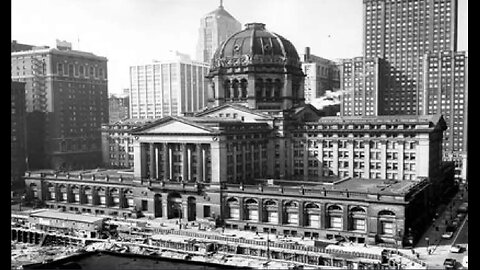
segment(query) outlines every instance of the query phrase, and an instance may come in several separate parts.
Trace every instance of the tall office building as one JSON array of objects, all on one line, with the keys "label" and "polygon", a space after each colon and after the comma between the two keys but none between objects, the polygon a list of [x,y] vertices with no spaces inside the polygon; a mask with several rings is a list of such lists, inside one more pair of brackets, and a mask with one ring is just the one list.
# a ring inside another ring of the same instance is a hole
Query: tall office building
[{"label": "tall office building", "polygon": [[343,92],[341,96],[340,115],[345,116],[363,116],[361,115],[371,116],[378,115],[379,111],[382,111],[383,105],[379,100],[381,100],[381,90],[384,86],[384,80],[383,78],[385,65],[383,60],[379,58],[371,58],[358,57],[351,59],[344,59],[340,60],[341,78],[341,84]]},{"label": "tall office building", "polygon": [[455,161],[456,165],[456,177],[464,179],[466,178],[464,166],[466,166],[467,136],[468,91],[468,58],[465,52],[441,51],[443,52],[428,54],[425,57],[425,92],[425,112],[428,114],[443,114],[448,127],[444,134],[443,147],[444,159]]},{"label": "tall office building", "polygon": [[25,134],[26,130],[25,101],[25,83],[12,81],[11,84],[11,177],[12,189],[15,188],[26,170],[26,164],[25,160],[26,156],[26,139]]},{"label": "tall office building", "polygon": [[128,119],[129,117],[129,97],[128,95],[124,96],[120,96],[112,95],[109,98],[109,123],[114,123],[124,119]]},{"label": "tall office building", "polygon": [[443,50],[449,50],[456,51],[457,43],[457,0],[364,0],[364,56],[368,58],[375,57],[383,58],[387,63],[387,75],[383,98],[384,109],[378,113],[391,115],[402,114],[424,114],[424,96],[422,92],[425,84],[423,71],[424,55],[429,52],[439,52]]},{"label": "tall office building", "polygon": [[157,118],[172,115],[180,115],[185,112],[193,112],[203,109],[207,104],[207,95],[208,83],[205,77],[208,73],[208,64],[192,61],[188,56],[177,53],[170,59],[159,61],[155,61],[150,64],[135,66],[130,66],[130,118]]},{"label": "tall office building", "polygon": [[325,96],[327,90],[333,91],[340,89],[340,72],[335,62],[327,59],[310,54],[310,48],[307,47],[304,54],[300,56],[302,61],[302,69],[306,76],[304,84],[305,103],[315,104],[315,101]]},{"label": "tall office building", "polygon": [[231,35],[241,30],[241,24],[229,13],[223,8],[222,0],[220,0],[220,5],[218,8],[202,17],[200,21],[199,36],[197,47],[197,51],[196,60],[201,62],[210,63],[211,60],[215,51],[220,45],[224,41]]},{"label": "tall office building", "polygon": [[108,122],[107,73],[107,59],[88,52],[72,50],[70,43],[57,41],[57,48],[39,47],[34,47],[30,50],[11,53],[11,80],[25,82],[25,90],[27,118],[27,143],[30,169],[49,168],[55,169],[64,168],[86,168],[98,166],[101,162],[101,135],[100,130],[101,124]]}]

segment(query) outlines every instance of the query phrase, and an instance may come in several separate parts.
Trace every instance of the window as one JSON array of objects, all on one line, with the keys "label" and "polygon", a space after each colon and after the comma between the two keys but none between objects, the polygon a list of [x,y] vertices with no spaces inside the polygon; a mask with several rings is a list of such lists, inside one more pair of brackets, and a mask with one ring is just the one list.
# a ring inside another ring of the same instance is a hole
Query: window
[{"label": "window", "polygon": [[106,197],[104,196],[100,196],[100,205],[106,205]]},{"label": "window", "polygon": [[230,218],[233,219],[238,219],[236,220],[240,219],[239,210],[239,208],[230,208]]},{"label": "window", "polygon": [[80,200],[80,196],[77,192],[75,195],[74,193],[74,202],[79,202]]},{"label": "window", "polygon": [[247,213],[248,215],[248,220],[257,221],[258,221],[258,210],[256,209],[248,209]]},{"label": "window", "polygon": [[354,218],[353,220],[352,229],[355,230],[360,231],[364,231],[366,230],[365,223],[365,219],[358,218]]},{"label": "window", "polygon": [[298,224],[298,213],[288,213],[287,211],[286,216],[287,225],[288,224]]},{"label": "window", "polygon": [[343,225],[342,227],[342,218],[340,217],[330,217],[330,228],[337,229],[342,229]]},{"label": "window", "polygon": [[381,233],[384,234],[393,235],[393,222],[387,221],[382,221],[381,224]]},{"label": "window", "polygon": [[278,223],[278,213],[275,211],[268,211],[267,218],[267,222],[270,223],[274,223],[274,224]]},{"label": "window", "polygon": [[128,198],[127,201],[129,207],[133,207],[134,206],[134,202],[133,198]]}]

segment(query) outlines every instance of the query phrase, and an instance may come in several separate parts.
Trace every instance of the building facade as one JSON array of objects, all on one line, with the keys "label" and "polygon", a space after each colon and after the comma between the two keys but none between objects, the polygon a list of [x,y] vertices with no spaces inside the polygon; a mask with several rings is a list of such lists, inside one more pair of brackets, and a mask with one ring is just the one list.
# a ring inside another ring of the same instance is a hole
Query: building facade
[{"label": "building facade", "polygon": [[340,89],[340,71],[336,63],[333,61],[310,54],[310,48],[307,47],[304,54],[300,56],[302,60],[302,69],[305,75],[304,90],[305,103],[314,104],[316,100],[324,96],[327,90],[334,91]]},{"label": "building facade", "polygon": [[208,73],[208,66],[203,63],[191,61],[188,57],[182,55],[178,54],[172,59],[145,65],[134,66],[130,67],[130,118],[148,118],[150,119],[164,117],[171,115],[181,115],[185,112],[194,112],[203,109],[207,104],[207,95],[208,83],[205,77]]},{"label": "building facade", "polygon": [[383,98],[384,110],[380,111],[381,114],[397,115],[406,114],[425,114],[424,107],[425,102],[423,92],[425,86],[423,65],[425,54],[429,52],[437,53],[443,50],[456,51],[457,45],[457,0],[425,0],[415,1],[403,0],[399,1],[393,0],[364,0],[364,56],[368,58],[377,57],[384,59],[387,63],[386,82]]},{"label": "building facade", "polygon": [[152,119],[125,119],[112,123],[102,125],[102,142],[103,166],[107,168],[133,168],[134,164],[133,147],[133,136],[129,133],[134,129],[140,127],[154,120]]},{"label": "building facade", "polygon": [[462,168],[467,165],[466,161],[467,149],[467,130],[468,108],[468,58],[465,52],[441,51],[443,52],[428,54],[425,57],[425,91],[425,112],[428,114],[442,114],[445,119],[448,127],[444,134],[443,151],[445,160],[450,160],[456,162],[456,177],[460,179],[466,179],[466,170]]},{"label": "building facade", "polygon": [[111,95],[109,98],[109,123],[113,123],[117,122],[121,120],[128,119],[130,111],[129,106],[129,96],[119,96]]},{"label": "building facade", "polygon": [[25,98],[25,83],[19,82],[11,81],[11,179],[12,189],[16,188],[21,181],[21,178],[26,170],[26,121]]},{"label": "building facade", "polygon": [[342,59],[339,64],[341,71],[341,82],[343,92],[341,96],[340,115],[345,116],[370,116],[379,115],[379,112],[383,110],[383,103],[382,103],[384,84],[384,72],[385,64],[383,60],[379,58],[370,58],[358,57],[351,59]]},{"label": "building facade", "polygon": [[33,49],[36,46],[32,45],[18,43],[16,40],[12,40],[11,43],[11,52],[25,51]]},{"label": "building facade", "polygon": [[214,53],[219,46],[231,35],[241,30],[241,24],[229,13],[224,8],[222,2],[218,8],[202,17],[200,21],[200,26],[198,32],[199,36],[197,44],[197,49],[196,60],[205,63],[210,63]]},{"label": "building facade", "polygon": [[[229,39],[216,51],[210,73],[210,108],[183,116],[168,116],[132,130],[134,161],[133,171],[107,170],[60,172],[26,172],[27,199],[39,198],[50,208],[62,208],[68,211],[125,216],[161,218],[166,221],[179,218],[186,221],[211,222],[228,228],[269,232],[278,234],[330,238],[343,238],[361,243],[400,245],[411,244],[417,240],[434,216],[436,207],[453,184],[453,165],[442,161],[442,134],[446,127],[442,116],[319,117],[318,110],[303,103],[302,71],[298,55],[294,47],[286,39],[265,30],[264,24],[252,23]],[[253,37],[252,42],[244,42],[244,38]]]},{"label": "building facade", "polygon": [[24,82],[26,91],[26,103],[28,134],[29,162],[30,168],[85,168],[98,166],[101,162],[101,136],[100,131],[101,123],[108,123],[107,76],[107,59],[90,53],[73,50],[64,44],[59,44],[58,48],[39,47],[32,50],[15,52],[11,52],[11,72],[12,80]]}]

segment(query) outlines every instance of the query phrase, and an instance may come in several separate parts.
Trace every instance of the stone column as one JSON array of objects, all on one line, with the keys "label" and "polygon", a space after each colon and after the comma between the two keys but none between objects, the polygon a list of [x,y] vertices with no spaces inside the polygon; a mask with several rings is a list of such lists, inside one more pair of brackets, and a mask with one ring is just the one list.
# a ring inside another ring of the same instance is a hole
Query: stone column
[{"label": "stone column", "polygon": [[252,178],[255,178],[255,154],[254,156],[255,150],[255,145],[252,143],[250,147],[251,155],[250,154],[251,162],[251,166]]},{"label": "stone column", "polygon": [[403,180],[404,178],[404,147],[405,147],[404,143],[406,142],[402,141],[397,141],[398,147],[398,157],[397,161],[398,167],[398,178],[396,179]]},{"label": "stone column", "polygon": [[259,156],[258,154],[259,161],[258,159],[259,173],[260,177],[263,177],[264,175],[263,168],[263,164],[262,160],[263,158],[262,154],[263,148],[262,144],[259,144],[258,146],[258,150]]},{"label": "stone column", "polygon": [[263,200],[264,199],[260,198],[258,200],[258,220],[259,222],[263,222],[264,221]]},{"label": "stone column", "polygon": [[188,181],[192,181],[193,177],[192,170],[192,145],[188,145],[187,149],[188,163]]},{"label": "stone column", "polygon": [[365,166],[364,170],[365,178],[370,178],[370,161],[371,163],[370,156],[370,141],[365,141],[364,150],[365,148],[364,156],[365,154],[365,163],[364,161]]},{"label": "stone column", "polygon": [[317,159],[319,166],[318,170],[319,176],[323,176],[323,141],[318,141],[317,139],[317,146],[318,154]]},{"label": "stone column", "polygon": [[382,179],[386,179],[386,169],[387,171],[386,164],[386,159],[387,153],[386,144],[387,144],[386,140],[382,140],[380,143],[381,153],[380,151],[381,159],[381,165],[380,176]]},{"label": "stone column", "polygon": [[185,181],[188,179],[188,162],[187,149],[187,145],[186,143],[182,143],[181,147],[182,151],[182,180]]},{"label": "stone column", "polygon": [[298,210],[298,226],[300,227],[304,227],[305,225],[305,218],[304,203],[303,201],[299,201]]},{"label": "stone column", "polygon": [[237,180],[237,173],[238,175],[237,166],[237,161],[238,163],[237,156],[237,150],[238,144],[234,144],[233,147],[232,155],[233,163],[233,167],[234,181],[236,184]]},{"label": "stone column", "polygon": [[155,147],[153,143],[151,143],[149,144],[150,158],[149,168],[150,170],[150,179],[155,178],[156,174],[156,166],[155,151]]},{"label": "stone column", "polygon": [[246,164],[246,154],[247,148],[248,148],[246,144],[242,143],[241,145],[242,151],[242,178],[244,183],[246,180],[246,169],[247,171]]},{"label": "stone column", "polygon": [[348,139],[347,142],[347,147],[349,159],[348,160],[349,167],[348,170],[349,176],[352,177],[354,176],[354,143],[353,139]]},{"label": "stone column", "polygon": [[197,156],[197,161],[196,166],[197,164],[197,181],[202,182],[204,181],[203,172],[203,153],[202,144],[196,144]]},{"label": "stone column", "polygon": [[344,231],[348,231],[349,230],[349,226],[348,209],[349,206],[348,205],[344,205],[343,208],[343,214],[342,212],[343,220],[343,229]]},{"label": "stone column", "polygon": [[320,229],[326,229],[327,227],[327,216],[325,203],[321,203],[320,206]]},{"label": "stone column", "polygon": [[244,204],[244,199],[245,198],[241,197],[239,199],[239,220],[244,220],[244,215],[245,217],[244,211],[245,213]]},{"label": "stone column", "polygon": [[171,178],[170,175],[170,161],[169,156],[170,158],[169,151],[169,147],[168,143],[164,143],[163,146],[163,165],[164,177],[162,178],[166,179]]},{"label": "stone column", "polygon": [[[227,162],[226,158],[227,154],[226,143],[217,139],[210,144],[211,168],[211,183],[219,183],[225,181],[227,177]],[[205,176],[207,174],[204,169]]]},{"label": "stone column", "polygon": [[[206,161],[206,153],[207,155],[206,150],[208,150],[204,147],[202,147],[202,177],[203,181],[206,181],[207,175],[208,174],[206,164],[207,166]],[[210,150],[211,152],[211,147]]]},{"label": "stone column", "polygon": [[338,176],[339,172],[338,167],[339,169],[338,148],[338,140],[334,140],[336,141],[333,141],[333,158],[332,167],[331,169],[333,170],[334,174]]},{"label": "stone column", "polygon": [[278,224],[280,225],[284,224],[283,219],[283,200],[279,199],[278,202],[278,213],[277,211],[278,217]]},{"label": "stone column", "polygon": [[173,148],[172,150],[173,145],[167,144],[168,148],[168,152],[169,158],[168,156],[169,163],[168,161],[169,171],[169,178],[172,179],[173,179]]},{"label": "stone column", "polygon": [[146,177],[146,155],[143,143],[137,142],[139,141],[134,141],[133,145],[134,149],[134,177],[137,178],[142,178]]},{"label": "stone column", "polygon": [[160,177],[160,173],[159,162],[161,159],[160,160],[159,145],[157,144],[154,145],[155,151],[155,170],[156,174],[155,175],[155,179],[159,179]]}]

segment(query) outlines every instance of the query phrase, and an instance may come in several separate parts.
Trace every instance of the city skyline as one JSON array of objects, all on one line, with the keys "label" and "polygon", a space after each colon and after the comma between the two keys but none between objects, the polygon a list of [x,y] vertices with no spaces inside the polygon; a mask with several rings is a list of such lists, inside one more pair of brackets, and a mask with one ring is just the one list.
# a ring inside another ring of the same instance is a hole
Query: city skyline
[{"label": "city skyline", "polygon": [[[89,1],[65,1],[51,0],[49,9],[44,3],[27,0],[15,0],[12,4],[12,39],[25,44],[54,46],[55,39],[71,41],[74,49],[91,52],[108,58],[109,93],[120,94],[124,88],[129,88],[129,66],[150,63],[154,59],[159,60],[167,56],[169,50],[176,50],[190,55],[194,59],[201,17],[218,7],[220,2],[216,0],[201,1],[193,0],[171,1],[172,0],[136,2],[129,0],[114,1],[104,0],[99,2]],[[332,0],[316,1],[305,0],[301,2],[294,0],[284,0],[280,1],[266,0],[260,2],[227,0],[222,3],[225,9],[244,25],[250,22],[261,22],[266,24],[266,28],[273,32],[280,33],[294,44],[300,54],[306,46],[311,47],[311,53],[328,59],[347,58],[362,56],[363,46],[363,2],[350,0],[336,1]],[[458,0],[458,51],[468,50],[468,0]],[[320,10],[320,16],[311,10]],[[339,12],[343,12],[344,16],[338,16]],[[115,30],[102,31],[102,28]],[[32,28],[32,23],[38,27]],[[158,38],[153,34],[158,32]]]}]

